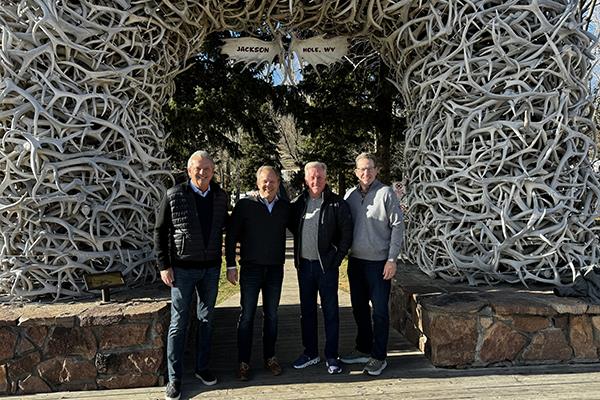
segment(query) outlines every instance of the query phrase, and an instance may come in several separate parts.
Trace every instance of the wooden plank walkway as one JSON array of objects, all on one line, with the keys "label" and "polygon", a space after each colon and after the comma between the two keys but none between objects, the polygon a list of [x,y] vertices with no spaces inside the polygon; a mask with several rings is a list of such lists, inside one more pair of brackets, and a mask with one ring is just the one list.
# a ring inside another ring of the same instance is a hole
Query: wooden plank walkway
[{"label": "wooden plank walkway", "polygon": [[[250,382],[239,382],[234,377],[237,355],[235,331],[239,310],[239,294],[219,305],[215,318],[215,330],[212,367],[220,382],[212,387],[205,387],[189,373],[194,367],[189,367],[184,379],[183,399],[238,399],[242,400],[275,399],[413,399],[417,400],[452,399],[600,399],[600,365],[596,364],[455,370],[439,369],[432,366],[427,359],[393,329],[390,333],[389,366],[379,378],[362,375],[360,366],[347,366],[342,374],[334,376],[326,374],[324,363],[301,370],[294,370],[290,365],[302,350],[300,335],[298,295],[295,270],[289,261],[286,266],[280,310],[279,338],[277,348],[278,356],[284,367],[284,374],[274,378],[262,368],[261,330],[262,322],[259,310],[256,321],[252,364],[254,375]],[[164,387],[53,393],[17,397],[23,400],[49,400],[68,399],[91,400],[155,400],[164,398]],[[340,291],[341,330],[340,352],[352,350],[355,330],[348,293]],[[320,342],[321,352],[324,341],[321,336]]]}]

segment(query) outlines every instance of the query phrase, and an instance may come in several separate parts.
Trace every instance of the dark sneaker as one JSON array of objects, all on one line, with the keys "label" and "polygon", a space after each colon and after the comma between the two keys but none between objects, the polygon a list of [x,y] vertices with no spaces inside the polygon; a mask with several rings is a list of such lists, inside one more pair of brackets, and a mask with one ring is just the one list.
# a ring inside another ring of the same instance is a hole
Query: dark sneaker
[{"label": "dark sneaker", "polygon": [[363,364],[368,362],[370,358],[370,355],[359,351],[358,350],[354,350],[353,352],[344,356],[340,357],[340,359],[343,363],[348,364],[356,364],[363,363]]},{"label": "dark sneaker", "polygon": [[165,392],[165,400],[178,400],[180,399],[181,391],[181,383],[177,381],[173,381],[175,382],[168,382]]},{"label": "dark sneaker", "polygon": [[366,364],[363,370],[363,373],[374,376],[379,376],[384,369],[386,368],[387,364],[388,363],[384,360],[379,360],[374,358],[370,358],[368,362]]},{"label": "dark sneaker", "polygon": [[270,371],[275,376],[279,376],[282,372],[282,368],[276,357],[272,357],[265,360],[265,368]]},{"label": "dark sneaker", "polygon": [[327,370],[329,374],[339,374],[342,372],[342,368],[339,360],[335,358],[331,358],[326,360],[326,362]]},{"label": "dark sneaker", "polygon": [[296,369],[302,369],[309,366],[317,364],[321,361],[319,356],[311,357],[303,353],[293,362],[293,367]]},{"label": "dark sneaker", "polygon": [[199,379],[204,385],[211,386],[216,384],[217,382],[217,378],[212,374],[210,370],[206,369],[204,370],[195,372],[195,377]]},{"label": "dark sneaker", "polygon": [[244,362],[240,362],[239,367],[236,374],[237,378],[241,380],[242,381],[248,381],[250,378],[250,365]]}]

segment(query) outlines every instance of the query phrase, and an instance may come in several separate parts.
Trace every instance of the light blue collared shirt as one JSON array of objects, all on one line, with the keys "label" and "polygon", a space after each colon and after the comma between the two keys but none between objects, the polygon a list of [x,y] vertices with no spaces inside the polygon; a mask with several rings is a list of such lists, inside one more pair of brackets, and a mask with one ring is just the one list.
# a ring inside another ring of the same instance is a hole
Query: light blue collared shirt
[{"label": "light blue collared shirt", "polygon": [[207,190],[203,192],[203,191],[194,184],[190,179],[189,183],[193,191],[203,197],[206,197],[210,191],[210,184],[207,189]]},{"label": "light blue collared shirt", "polygon": [[275,197],[271,203],[269,203],[267,199],[260,196],[259,197],[263,203],[267,206],[269,213],[272,213],[272,210],[276,201],[278,200],[278,196],[275,196]]}]

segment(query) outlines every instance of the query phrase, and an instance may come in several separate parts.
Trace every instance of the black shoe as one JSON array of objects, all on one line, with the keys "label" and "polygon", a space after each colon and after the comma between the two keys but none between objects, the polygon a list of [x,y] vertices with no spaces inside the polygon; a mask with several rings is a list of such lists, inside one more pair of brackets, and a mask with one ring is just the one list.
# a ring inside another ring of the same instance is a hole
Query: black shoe
[{"label": "black shoe", "polygon": [[317,364],[321,361],[320,357],[318,355],[313,357],[311,357],[303,353],[293,362],[293,367],[296,369],[302,369],[309,366]]},{"label": "black shoe", "polygon": [[210,370],[206,369],[204,370],[195,372],[195,377],[201,380],[204,385],[211,386],[216,384],[217,382],[217,378],[212,374]]},{"label": "black shoe", "polygon": [[177,381],[173,381],[175,382],[169,382],[166,387],[165,394],[165,400],[178,400],[180,399],[181,391],[181,383]]}]

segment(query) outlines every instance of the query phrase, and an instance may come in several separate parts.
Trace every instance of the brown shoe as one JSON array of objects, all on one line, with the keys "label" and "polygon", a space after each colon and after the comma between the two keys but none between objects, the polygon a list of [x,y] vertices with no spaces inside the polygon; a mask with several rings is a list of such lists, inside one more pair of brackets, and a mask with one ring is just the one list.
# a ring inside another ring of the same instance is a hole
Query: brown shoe
[{"label": "brown shoe", "polygon": [[250,365],[244,362],[240,362],[238,371],[237,372],[237,377],[242,381],[248,381],[250,378]]},{"label": "brown shoe", "polygon": [[279,376],[282,372],[282,368],[277,359],[275,356],[274,356],[266,360],[265,361],[265,368],[270,371],[275,376]]}]

